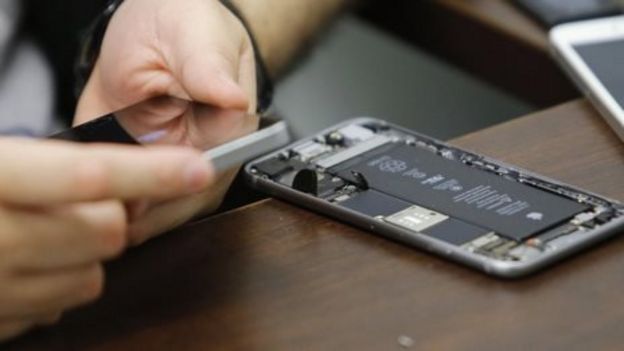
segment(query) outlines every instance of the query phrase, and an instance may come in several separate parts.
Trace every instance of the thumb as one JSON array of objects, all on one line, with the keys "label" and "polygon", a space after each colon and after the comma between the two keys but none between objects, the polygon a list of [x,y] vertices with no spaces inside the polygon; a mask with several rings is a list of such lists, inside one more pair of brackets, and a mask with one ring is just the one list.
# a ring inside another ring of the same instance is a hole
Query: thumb
[{"label": "thumb", "polygon": [[118,102],[114,101],[114,97],[106,93],[104,87],[100,73],[99,62],[95,67],[80,96],[74,118],[73,124],[76,125],[84,123],[96,117],[102,116],[115,110],[121,107]]},{"label": "thumb", "polygon": [[[80,124],[86,122],[95,117],[101,116],[128,105],[154,96],[164,94],[190,100],[225,109],[248,110],[250,101],[246,92],[237,81],[238,68],[231,62],[215,54],[207,56],[194,55],[186,60],[170,73],[161,72],[151,75],[143,75],[152,78],[150,82],[145,84],[154,83],[153,77],[160,76],[158,87],[147,92],[135,91],[110,91],[107,86],[125,87],[125,84],[111,84],[103,79],[101,72],[100,62],[97,63],[81,95],[75,114],[74,124]],[[120,77],[117,79],[131,79],[137,78],[124,75],[125,78]],[[120,101],[117,97],[123,97],[125,101]]]},{"label": "thumb", "polygon": [[247,110],[250,104],[249,97],[238,81],[238,58],[234,59],[227,59],[216,53],[206,55],[195,52],[180,65],[176,79],[180,84],[182,89],[192,100],[217,107],[225,109]]}]

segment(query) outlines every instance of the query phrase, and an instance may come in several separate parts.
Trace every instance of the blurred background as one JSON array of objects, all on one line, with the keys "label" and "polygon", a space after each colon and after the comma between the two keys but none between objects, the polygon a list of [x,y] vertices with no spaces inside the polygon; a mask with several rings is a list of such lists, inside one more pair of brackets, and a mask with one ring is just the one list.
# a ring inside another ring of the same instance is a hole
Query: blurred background
[{"label": "blurred background", "polygon": [[526,114],[535,108],[529,103],[521,100],[455,67],[436,58],[430,54],[387,33],[361,18],[349,14],[338,21],[320,42],[318,46],[292,74],[279,84],[276,96],[276,109],[290,121],[293,130],[297,136],[307,135],[336,123],[348,117],[365,116],[381,118],[438,138],[448,139]]},{"label": "blurred background", "polygon": [[[461,7],[464,1],[434,1],[388,0],[384,1],[362,1],[360,9],[339,19],[319,40],[317,46],[277,87],[276,108],[283,117],[288,119],[296,136],[308,135],[347,118],[362,116],[378,117],[442,139],[448,139],[520,116],[563,99],[559,98],[543,101],[544,91],[535,90],[536,99],[527,99],[527,83],[533,93],[530,81],[511,84],[512,90],[483,73],[457,65],[444,50],[457,50],[452,45],[463,42],[471,48],[459,48],[472,64],[493,68],[492,72],[503,71],[517,75],[531,75],[531,61],[525,67],[514,62],[514,51],[504,45],[498,52],[481,52],[479,32],[447,33],[449,29],[460,27],[446,23],[450,16],[446,13],[435,17],[428,10],[431,4],[443,3]],[[0,55],[1,68],[6,72],[15,72],[2,80],[0,88],[0,131],[13,126],[41,131],[51,127],[43,122],[52,115],[66,123],[71,120],[75,103],[75,91],[73,66],[80,37],[79,33],[101,9],[106,0],[80,0],[0,0],[0,9],[6,18],[0,18],[0,28],[20,19],[19,28],[24,28],[18,40],[8,40],[20,47],[9,56]],[[473,1],[493,5],[507,1]],[[457,40],[445,41],[448,35],[454,35]]]},{"label": "blurred background", "polygon": [[[440,139],[449,139],[497,124],[580,97],[580,93],[551,57],[546,29],[563,21],[624,12],[619,0],[355,0],[358,5],[354,10],[336,20],[292,72],[277,84],[275,110],[289,122],[295,138],[306,136],[349,118],[369,116],[383,119]],[[0,0],[0,133],[33,133],[41,136],[68,126],[73,117],[77,94],[74,67],[86,29],[103,10],[108,0]],[[230,198],[245,200],[249,190],[238,187],[242,194],[234,194]],[[235,207],[237,201],[224,207]]]}]

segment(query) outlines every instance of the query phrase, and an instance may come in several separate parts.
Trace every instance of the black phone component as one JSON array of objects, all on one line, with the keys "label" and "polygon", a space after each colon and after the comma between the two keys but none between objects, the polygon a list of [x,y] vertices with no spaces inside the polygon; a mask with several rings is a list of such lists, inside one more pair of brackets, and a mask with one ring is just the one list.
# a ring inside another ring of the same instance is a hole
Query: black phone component
[{"label": "black phone component", "polygon": [[256,165],[257,169],[261,172],[273,178],[278,176],[289,171],[294,170],[290,163],[287,162],[278,158],[273,158],[265,161]]},{"label": "black phone component", "polygon": [[120,124],[117,118],[113,115],[108,115],[73,128],[62,131],[49,137],[51,139],[63,140],[76,142],[91,143],[99,142],[106,143],[138,144],[138,141],[127,132]]},{"label": "black phone component", "polygon": [[339,205],[373,217],[383,217],[390,216],[406,209],[412,206],[412,204],[374,190],[369,190],[367,191],[359,192],[343,201]]},{"label": "black phone component", "polygon": [[318,173],[317,171],[309,169],[302,169],[296,173],[292,181],[292,187],[297,190],[320,197],[324,197],[333,193],[338,189],[346,185],[346,182],[340,178],[331,176],[330,174]]},{"label": "black phone component", "polygon": [[514,240],[523,240],[538,232],[548,228],[588,209],[589,206],[547,193],[478,169],[466,167],[460,163],[447,159],[420,147],[401,143],[385,153],[367,158],[362,158],[361,162],[335,174],[343,179],[353,179],[353,171],[361,174],[366,178],[370,187],[376,190],[412,203],[443,213],[451,213],[454,217],[473,224],[491,229]]},{"label": "black phone component", "polygon": [[530,245],[536,247],[542,247],[546,243],[563,236],[568,235],[578,230],[579,230],[579,226],[570,223],[565,225],[554,228],[541,233],[529,240]]},{"label": "black phone component", "polygon": [[613,234],[614,228],[624,228],[624,206],[619,203],[449,145],[429,137],[375,119],[363,118],[343,123],[251,163],[245,169],[253,186],[336,218],[350,222],[404,242],[428,249],[496,275],[511,277],[531,272],[573,252],[576,245],[594,241],[595,236],[606,237]]}]

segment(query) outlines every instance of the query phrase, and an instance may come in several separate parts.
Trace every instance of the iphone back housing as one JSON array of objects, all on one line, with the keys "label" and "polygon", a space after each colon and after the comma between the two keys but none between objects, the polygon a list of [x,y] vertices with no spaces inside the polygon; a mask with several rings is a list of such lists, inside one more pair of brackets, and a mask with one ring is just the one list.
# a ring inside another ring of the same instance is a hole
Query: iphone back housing
[{"label": "iphone back housing", "polygon": [[447,144],[433,138],[372,118],[357,118],[340,124],[249,163],[245,167],[246,176],[251,186],[268,194],[346,222],[383,236],[436,254],[495,276],[511,278],[529,274],[621,231],[624,224],[624,207],[618,202]]}]

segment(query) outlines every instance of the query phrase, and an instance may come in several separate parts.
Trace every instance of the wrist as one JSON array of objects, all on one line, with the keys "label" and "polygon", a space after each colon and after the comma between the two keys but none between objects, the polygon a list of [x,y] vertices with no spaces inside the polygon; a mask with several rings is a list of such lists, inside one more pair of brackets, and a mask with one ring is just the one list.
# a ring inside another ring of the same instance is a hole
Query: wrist
[{"label": "wrist", "polygon": [[103,10],[100,14],[87,29],[83,36],[81,46],[78,57],[75,64],[76,88],[76,95],[79,96],[86,85],[87,81],[93,70],[100,53],[101,46],[109,23],[112,17],[121,5],[124,0],[108,0]]},{"label": "wrist", "polygon": [[262,13],[267,10],[266,6],[270,6],[269,2],[253,0],[230,0],[229,2],[233,4],[247,20],[248,30],[254,33],[257,49],[264,61],[271,77],[275,77],[276,66],[271,53],[273,52],[270,47],[271,39],[269,41],[271,24],[263,21]]},{"label": "wrist", "polygon": [[236,17],[237,17],[249,35],[254,52],[256,65],[256,76],[258,96],[258,112],[261,113],[267,110],[271,105],[273,97],[273,83],[266,64],[264,52],[257,39],[256,32],[253,30],[258,26],[252,26],[248,19],[249,18],[248,13],[242,9],[238,1],[230,0],[219,0],[221,4],[225,7]]}]

